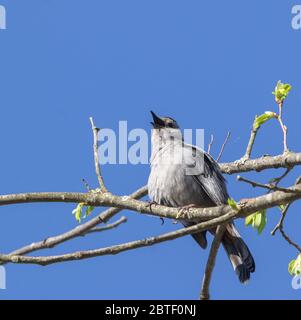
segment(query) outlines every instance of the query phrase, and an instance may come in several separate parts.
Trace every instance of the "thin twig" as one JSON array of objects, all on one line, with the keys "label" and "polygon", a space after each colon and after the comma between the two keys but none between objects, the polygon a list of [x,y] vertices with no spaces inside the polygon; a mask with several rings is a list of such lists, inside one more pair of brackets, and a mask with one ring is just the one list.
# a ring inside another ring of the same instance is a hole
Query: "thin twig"
[{"label": "thin twig", "polygon": [[300,191],[288,188],[285,188],[279,187],[273,184],[264,184],[253,181],[240,176],[237,176],[237,180],[249,184],[253,187],[258,187],[262,188],[267,189],[270,191],[279,191],[287,193],[300,193]]},{"label": "thin twig", "polygon": [[286,205],[282,212],[281,218],[279,222],[271,233],[273,235],[275,235],[276,231],[279,230],[282,236],[288,243],[294,247],[301,253],[301,248],[298,244],[291,240],[284,230],[284,223],[286,215],[291,205],[291,203],[290,203]]},{"label": "thin twig", "polygon": [[291,205],[291,203],[290,203],[288,204],[287,204],[281,213],[281,217],[279,221],[275,227],[271,232],[271,235],[274,236],[277,231],[278,230],[282,227],[287,213]]},{"label": "thin twig", "polygon": [[[289,204],[288,202],[282,210],[281,208],[281,212],[282,212],[280,220],[272,231],[271,230],[271,235],[273,235],[274,236],[277,230],[279,230],[281,227],[283,232],[283,228],[284,220],[286,216],[287,212],[289,209],[292,203],[290,201]],[[295,182],[295,186],[299,185],[301,181],[301,177],[298,177]],[[286,173],[285,172],[282,176],[282,178],[285,177]],[[283,233],[282,234],[283,236]]]},{"label": "thin twig", "polygon": [[[251,156],[252,151],[257,134],[260,127],[255,127],[253,123],[252,128],[249,141],[247,147],[245,154],[241,160],[244,161],[249,160]],[[256,121],[256,116],[255,119]]]},{"label": "thin twig", "polygon": [[230,130],[227,134],[227,135],[223,144],[220,151],[218,156],[216,160],[218,162],[219,162],[221,158],[224,151],[224,149],[231,135],[231,134]]},{"label": "thin twig", "polygon": [[273,178],[271,181],[271,182],[273,185],[278,186],[279,183],[291,172],[292,168],[287,168],[284,173],[280,176],[276,178]]},{"label": "thin twig", "polygon": [[289,151],[287,143],[287,134],[288,130],[286,126],[284,124],[282,119],[283,115],[283,102],[279,101],[278,103],[279,109],[279,114],[277,118],[278,121],[280,125],[283,132],[283,137],[284,153],[290,152]]},{"label": "thin twig", "polygon": [[211,134],[211,138],[209,143],[207,153],[210,154],[211,153],[211,149],[214,142],[214,136],[215,135]]},{"label": "thin twig", "polygon": [[95,168],[96,173],[100,187],[101,192],[107,192],[101,172],[98,153],[98,137],[99,127],[98,129],[95,125],[92,117],[90,117],[90,121],[93,133],[94,142],[93,143],[94,156]]},{"label": "thin twig", "polygon": [[283,225],[282,224],[279,228],[279,230],[283,237],[289,244],[293,246],[301,253],[301,248],[298,244],[291,240],[287,234],[285,233]]},{"label": "thin twig", "polygon": [[205,271],[203,279],[201,292],[200,295],[200,300],[209,300],[210,298],[210,284],[212,276],[212,273],[214,268],[217,255],[223,235],[225,231],[226,225],[221,225],[217,227],[216,234],[212,243],[209,255],[207,262]]},{"label": "thin twig", "polygon": [[124,216],[121,217],[121,218],[114,222],[101,227],[96,227],[92,229],[91,229],[84,234],[83,235],[83,236],[89,233],[96,233],[105,231],[116,228],[120,225],[126,222],[127,222],[127,218]]}]

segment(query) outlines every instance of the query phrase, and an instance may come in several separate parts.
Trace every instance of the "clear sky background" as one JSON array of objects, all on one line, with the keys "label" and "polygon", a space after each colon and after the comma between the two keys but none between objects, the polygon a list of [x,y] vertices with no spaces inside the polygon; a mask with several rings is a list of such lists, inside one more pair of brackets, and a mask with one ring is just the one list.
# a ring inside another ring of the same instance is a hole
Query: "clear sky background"
[{"label": "clear sky background", "polygon": [[[91,145],[91,132],[88,118],[92,115],[99,126],[117,129],[119,120],[128,120],[129,129],[142,128],[150,131],[150,110],[176,118],[183,128],[205,128],[206,142],[214,134],[213,156],[216,156],[228,130],[233,133],[222,160],[231,161],[240,158],[244,153],[254,116],[276,108],[271,92],[279,79],[292,84],[293,90],[285,104],[285,120],[289,129],[289,148],[300,152],[301,79],[300,75],[301,32],[291,29],[291,9],[296,1],[249,1],[107,0],[21,0],[0,0],[7,10],[7,31],[0,30],[0,129],[1,155],[0,162],[0,194],[35,191],[85,191],[81,178],[96,186]],[[0,291],[0,299],[22,298],[49,299],[197,299],[208,252],[200,249],[189,236],[174,241],[117,255],[48,266],[7,265],[7,290]],[[261,237],[241,220],[237,223],[256,260],[257,269],[248,285],[240,285],[223,251],[219,253],[212,283],[212,297],[216,299],[300,299],[301,291],[292,290],[290,276],[287,271],[288,262],[297,256],[297,252],[278,235],[271,237],[270,232],[279,219],[279,210],[273,208],[268,215],[268,224]],[[68,230],[77,224],[71,213],[74,204],[29,204],[0,207],[0,252],[6,253],[21,246]],[[180,227],[167,220],[162,227],[159,219],[125,211],[129,221],[118,229],[73,240],[54,249],[34,254],[57,254],[84,249],[97,248],[171,231]],[[115,165],[102,167],[107,187],[115,194],[128,194],[146,183],[149,172],[148,165]],[[260,133],[255,145],[254,156],[265,154],[278,154],[282,152],[282,135],[277,123],[272,121]],[[294,204],[286,221],[287,232],[297,241],[301,242],[301,204]],[[236,182],[234,177],[227,177],[230,194],[236,199],[256,196],[264,192]],[[264,182],[283,172],[279,170],[245,175]],[[284,182],[288,185],[301,173],[298,167],[294,174]]]}]

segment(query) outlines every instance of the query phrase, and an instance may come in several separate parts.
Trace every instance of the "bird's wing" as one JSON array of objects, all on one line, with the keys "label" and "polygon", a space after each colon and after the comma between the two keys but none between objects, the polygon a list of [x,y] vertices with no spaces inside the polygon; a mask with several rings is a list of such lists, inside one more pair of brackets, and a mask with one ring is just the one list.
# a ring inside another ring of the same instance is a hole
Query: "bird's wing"
[{"label": "bird's wing", "polygon": [[187,145],[185,144],[184,148],[185,148],[184,154],[186,166],[196,168],[196,174],[191,170],[193,180],[198,184],[202,191],[206,193],[213,203],[217,205],[226,204],[229,197],[226,185],[226,181],[221,172],[219,166],[213,158],[209,154],[202,150],[193,146]]}]

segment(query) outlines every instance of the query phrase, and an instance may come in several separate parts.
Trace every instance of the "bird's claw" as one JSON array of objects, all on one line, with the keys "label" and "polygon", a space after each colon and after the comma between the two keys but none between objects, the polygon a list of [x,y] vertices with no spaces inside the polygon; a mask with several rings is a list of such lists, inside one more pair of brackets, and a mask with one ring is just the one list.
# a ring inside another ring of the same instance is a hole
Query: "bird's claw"
[{"label": "bird's claw", "polygon": [[158,203],[154,201],[151,201],[146,204],[146,208],[150,208],[149,209],[152,213],[152,206],[157,205],[158,205]]}]

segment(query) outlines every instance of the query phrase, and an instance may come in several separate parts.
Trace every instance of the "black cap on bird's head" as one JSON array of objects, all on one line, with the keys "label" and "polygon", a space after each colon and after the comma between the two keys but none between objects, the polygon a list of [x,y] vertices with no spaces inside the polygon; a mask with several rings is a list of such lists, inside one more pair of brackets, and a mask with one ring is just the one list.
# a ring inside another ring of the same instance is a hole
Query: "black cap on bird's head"
[{"label": "black cap on bird's head", "polygon": [[152,125],[154,129],[166,128],[179,129],[179,127],[176,121],[173,119],[169,117],[158,117],[152,110],[151,113],[153,118],[153,122],[151,122]]}]

